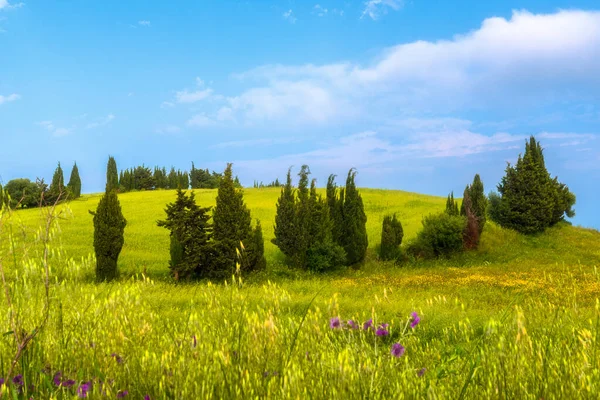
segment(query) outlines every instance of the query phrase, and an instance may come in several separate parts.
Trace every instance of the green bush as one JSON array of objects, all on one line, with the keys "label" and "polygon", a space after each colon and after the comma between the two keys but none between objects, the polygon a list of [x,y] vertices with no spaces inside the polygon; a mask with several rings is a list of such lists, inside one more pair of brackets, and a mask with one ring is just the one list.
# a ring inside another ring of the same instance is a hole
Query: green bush
[{"label": "green bush", "polygon": [[451,255],[464,249],[463,240],[463,236],[467,223],[466,218],[461,216],[451,216],[444,212],[439,214],[424,217],[423,222],[423,228],[418,234],[416,239],[408,246],[407,251],[412,255],[418,258],[431,258]]},{"label": "green bush", "polygon": [[396,260],[400,255],[400,247],[403,237],[403,229],[401,224],[394,213],[394,216],[388,215],[384,216],[382,227],[381,243],[379,249],[379,257],[383,260]]},{"label": "green bush", "polygon": [[322,242],[315,243],[307,250],[306,261],[307,269],[316,272],[322,272],[333,269],[337,267],[342,266],[346,263],[346,254],[343,248],[332,241]]},{"label": "green bush", "polygon": [[96,275],[97,281],[109,281],[114,279],[118,276],[117,264],[118,258],[124,243],[124,229],[127,223],[122,213],[120,204],[115,190],[111,189],[104,194],[99,203],[96,212],[89,212],[93,215],[94,233],[94,247],[96,258]]}]

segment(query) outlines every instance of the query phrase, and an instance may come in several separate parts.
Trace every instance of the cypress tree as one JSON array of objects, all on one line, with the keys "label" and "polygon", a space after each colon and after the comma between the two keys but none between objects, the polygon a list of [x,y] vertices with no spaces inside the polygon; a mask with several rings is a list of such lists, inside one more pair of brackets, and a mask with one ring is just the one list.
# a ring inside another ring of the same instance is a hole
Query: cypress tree
[{"label": "cypress tree", "polygon": [[127,221],[123,216],[117,194],[115,189],[111,189],[104,194],[99,203],[96,212],[89,212],[93,215],[94,233],[94,247],[96,258],[96,277],[97,281],[109,281],[114,279],[118,276],[117,264],[118,258],[124,243],[124,231]]},{"label": "cypress tree", "polygon": [[174,167],[171,167],[170,171],[168,175],[168,188],[171,189],[176,189],[179,187],[178,176],[176,171]]},{"label": "cypress tree", "polygon": [[295,191],[292,185],[291,172],[291,166],[287,173],[286,184],[282,187],[280,196],[276,205],[276,212],[274,230],[274,237],[272,241],[282,252],[290,260],[296,255],[296,242],[297,234],[296,227],[297,223]]},{"label": "cypress tree", "polygon": [[499,224],[505,227],[517,230],[523,233],[531,233],[540,232],[562,219],[566,216],[574,215],[572,208],[576,198],[568,190],[567,186],[561,186],[557,179],[552,180],[546,168],[541,145],[532,135],[526,145],[524,156],[519,156],[515,166],[507,165],[506,173],[498,187],[501,197],[498,207],[494,212]]},{"label": "cypress tree", "polygon": [[480,234],[480,228],[479,219],[474,210],[473,203],[471,199],[471,191],[466,191],[465,196],[463,199],[463,204],[465,212],[464,216],[466,219],[466,223],[463,234],[463,243],[466,250],[473,249],[477,248],[479,242]]},{"label": "cypress tree", "polygon": [[332,238],[335,243],[342,244],[342,240],[344,233],[343,203],[343,192],[341,195],[341,202],[338,196],[337,186],[335,183],[335,175],[329,175],[326,192],[326,198],[329,209],[330,218],[332,222]]},{"label": "cypress tree", "polygon": [[252,235],[251,239],[246,246],[246,253],[249,266],[252,265],[255,270],[262,270],[266,268],[266,259],[264,255],[264,241],[261,223],[257,218],[256,224],[252,231]]},{"label": "cypress tree", "polygon": [[346,253],[347,262],[350,266],[361,263],[365,260],[368,244],[368,240],[366,228],[367,217],[365,213],[362,198],[356,187],[355,182],[356,170],[350,169],[348,173],[345,189],[345,193],[343,213],[344,219],[344,229],[343,246]]},{"label": "cypress tree", "polygon": [[459,211],[458,204],[455,200],[453,195],[453,191],[452,193],[448,195],[445,212],[449,215],[452,216],[457,216],[459,215]]},{"label": "cypress tree", "polygon": [[77,198],[81,196],[81,189],[82,185],[78,170],[77,164],[75,162],[71,172],[71,173],[68,185],[67,186],[71,195],[73,198]]},{"label": "cypress tree", "polygon": [[107,165],[107,177],[106,190],[107,192],[113,189],[118,190],[119,186],[119,176],[115,159],[110,155]]},{"label": "cypress tree", "polygon": [[297,267],[306,267],[306,253],[310,245],[311,206],[310,201],[309,176],[311,172],[307,165],[303,165],[299,173],[298,172],[299,180],[297,194],[298,199],[296,206],[296,238],[294,248],[294,260],[293,260]]},{"label": "cypress tree", "polygon": [[195,196],[192,191],[189,196],[181,188],[177,189],[175,202],[168,204],[165,210],[167,219],[156,222],[158,226],[170,229],[170,270],[176,280],[195,276],[204,277],[209,277],[212,269],[210,262],[213,247],[210,241],[212,234],[212,226],[209,222],[210,217],[209,212],[211,207],[201,208],[196,204]]},{"label": "cypress tree", "polygon": [[226,276],[234,270],[237,258],[236,249],[240,251],[247,247],[252,254],[248,254],[247,263],[241,263],[241,270],[250,271],[257,269],[258,263],[262,262],[263,254],[256,254],[261,250],[252,245],[254,236],[251,225],[251,216],[243,198],[243,191],[235,188],[232,172],[232,164],[228,163],[223,176],[220,182],[213,217],[214,224],[213,233],[215,244],[215,257],[213,257],[213,270],[216,276]]},{"label": "cypress tree", "polygon": [[383,220],[381,242],[379,255],[382,260],[393,260],[398,258],[400,250],[399,248],[401,244],[404,235],[401,223],[395,215],[385,215]]},{"label": "cypress tree", "polygon": [[65,197],[64,176],[63,171],[59,161],[57,168],[56,168],[47,194],[46,199],[48,203],[53,203],[59,199],[63,199]]}]

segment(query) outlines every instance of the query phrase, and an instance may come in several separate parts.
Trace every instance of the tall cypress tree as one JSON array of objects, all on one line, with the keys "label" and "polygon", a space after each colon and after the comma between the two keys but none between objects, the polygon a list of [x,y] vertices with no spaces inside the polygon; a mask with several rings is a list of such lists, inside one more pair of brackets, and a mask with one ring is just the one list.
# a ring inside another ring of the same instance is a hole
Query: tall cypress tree
[{"label": "tall cypress tree", "polygon": [[75,162],[71,172],[71,173],[68,185],[67,186],[72,197],[73,198],[77,198],[81,196],[81,189],[82,185],[77,165]]},{"label": "tall cypress tree", "polygon": [[487,198],[484,192],[484,186],[478,173],[474,177],[472,184],[467,186],[464,192],[460,215],[467,216],[465,205],[465,200],[468,195],[471,204],[471,210],[478,224],[479,234],[481,234],[485,225],[486,221]]},{"label": "tall cypress tree", "polygon": [[330,218],[332,222],[332,238],[335,243],[342,244],[342,240],[344,233],[343,198],[343,194],[342,192],[338,198],[338,190],[335,181],[336,175],[329,175],[326,192],[326,197],[329,210]]},{"label": "tall cypress tree", "polygon": [[110,156],[107,165],[107,173],[106,178],[107,176],[106,190],[107,192],[113,189],[118,190],[119,186],[119,174],[117,169],[117,165],[114,157]]},{"label": "tall cypress tree", "polygon": [[368,240],[366,228],[367,217],[365,213],[362,198],[356,187],[355,182],[356,171],[351,168],[348,174],[345,189],[345,193],[343,213],[344,217],[344,229],[343,246],[346,253],[348,265],[353,265],[361,263],[365,260],[368,245]]},{"label": "tall cypress tree", "polygon": [[297,234],[297,226],[295,190],[292,185],[291,172],[291,166],[287,173],[286,184],[282,187],[280,196],[276,205],[276,212],[274,230],[274,237],[271,242],[276,245],[288,259],[292,259],[295,254]]},{"label": "tall cypress tree", "polygon": [[97,281],[109,281],[114,279],[118,276],[117,262],[124,243],[124,229],[127,223],[126,219],[123,216],[120,204],[115,189],[110,189],[104,194],[99,203],[96,212],[89,212],[93,215],[94,233],[94,247],[96,258],[96,277]]},{"label": "tall cypress tree", "polygon": [[213,216],[214,225],[213,234],[215,245],[215,256],[212,261],[215,275],[227,277],[234,269],[237,261],[236,249],[240,251],[247,247],[247,261],[241,263],[242,270],[250,271],[255,270],[264,257],[264,254],[257,254],[261,249],[252,246],[254,237],[251,225],[251,216],[243,198],[243,191],[235,188],[232,172],[232,164],[228,164],[220,183]]},{"label": "tall cypress tree", "polygon": [[59,161],[57,168],[55,170],[46,198],[47,202],[52,203],[56,202],[60,197],[61,201],[65,197],[64,174]]},{"label": "tall cypress tree", "polygon": [[455,200],[452,191],[448,196],[446,204],[446,208],[445,211],[448,215],[453,216],[457,216],[459,215],[459,211],[458,204]]}]

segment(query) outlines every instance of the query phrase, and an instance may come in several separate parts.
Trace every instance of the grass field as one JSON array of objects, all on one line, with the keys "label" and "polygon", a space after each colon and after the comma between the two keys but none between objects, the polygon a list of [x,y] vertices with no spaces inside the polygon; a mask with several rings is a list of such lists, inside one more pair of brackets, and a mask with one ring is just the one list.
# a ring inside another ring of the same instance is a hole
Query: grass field
[{"label": "grass field", "polygon": [[[50,311],[47,325],[29,345],[10,378],[22,373],[24,381],[2,386],[2,390],[23,398],[78,398],[91,382],[87,398],[114,398],[127,391],[125,398],[179,399],[218,398],[597,398],[600,394],[599,336],[600,332],[600,274],[600,232],[562,224],[538,236],[524,236],[487,224],[479,250],[450,259],[400,266],[377,262],[373,250],[378,242],[384,213],[398,212],[408,241],[417,233],[423,215],[442,210],[446,199],[402,192],[362,189],[367,214],[370,251],[365,267],[317,275],[287,269],[271,241],[277,189],[247,189],[244,195],[253,216],[263,222],[268,270],[245,278],[244,285],[202,282],[175,285],[168,277],[168,231],[155,226],[166,204],[174,199],[174,191],[128,193],[119,196],[128,223],[120,265],[122,280],[114,284],[93,285],[92,227],[90,211],[95,209],[99,196],[87,196],[68,205],[72,215],[61,222],[51,247]],[[13,214],[2,226],[2,259],[13,307],[3,298],[0,321],[9,333],[13,316],[24,332],[31,332],[43,316],[45,300],[41,264],[43,245],[35,238],[42,222],[40,210],[24,210]],[[330,327],[331,317],[360,322],[389,323],[389,335],[380,337],[370,330]],[[5,378],[16,350],[16,334],[7,333],[0,342],[0,372]],[[214,205],[215,190],[196,191],[200,205]],[[74,379],[73,387],[54,385],[53,378],[60,370],[63,380]],[[412,311],[417,311],[422,321],[413,329],[406,324]],[[407,350],[400,358],[390,354],[393,343],[401,343]],[[7,240],[12,228],[14,241]]]}]

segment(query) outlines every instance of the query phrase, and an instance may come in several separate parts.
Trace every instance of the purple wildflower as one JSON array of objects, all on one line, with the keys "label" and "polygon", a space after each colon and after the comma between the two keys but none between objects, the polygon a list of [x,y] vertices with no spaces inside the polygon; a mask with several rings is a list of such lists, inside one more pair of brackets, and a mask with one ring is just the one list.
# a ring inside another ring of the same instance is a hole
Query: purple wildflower
[{"label": "purple wildflower", "polygon": [[123,398],[128,395],[128,391],[124,390],[126,391],[122,391],[118,392],[117,397],[118,398]]},{"label": "purple wildflower", "polygon": [[380,324],[379,328],[376,331],[376,335],[379,336],[388,336],[389,334],[389,332],[387,328],[389,327],[389,324],[385,323],[384,324]]},{"label": "purple wildflower", "polygon": [[423,368],[417,372],[418,377],[422,377],[425,373],[426,372],[426,368]]},{"label": "purple wildflower", "polygon": [[5,381],[5,379],[4,378],[0,378],[0,386],[4,385]]},{"label": "purple wildflower", "polygon": [[363,329],[366,330],[371,329],[373,326],[373,321],[374,320],[370,319],[363,324]]},{"label": "purple wildflower", "polygon": [[64,387],[70,388],[71,387],[75,385],[76,381],[72,379],[68,379],[70,380],[63,381],[61,385]]},{"label": "purple wildflower", "polygon": [[87,382],[87,383],[82,384],[78,387],[77,392],[79,398],[86,398],[88,394],[88,390],[89,392],[91,389],[91,382]]},{"label": "purple wildflower", "polygon": [[405,351],[405,347],[403,346],[399,343],[395,343],[392,345],[391,354],[391,355],[397,358],[398,358],[404,355]]},{"label": "purple wildflower", "polygon": [[149,395],[145,395],[143,400],[151,400],[150,396]]},{"label": "purple wildflower", "polygon": [[332,317],[330,321],[330,328],[333,329],[337,329],[341,328],[341,322],[339,317]]},{"label": "purple wildflower", "polygon": [[412,312],[411,315],[411,322],[410,324],[411,328],[415,328],[419,323],[420,322],[420,318],[416,312]]},{"label": "purple wildflower", "polygon": [[23,376],[20,374],[14,377],[12,381],[15,385],[23,386],[24,383]]},{"label": "purple wildflower", "polygon": [[53,378],[53,382],[55,386],[60,386],[61,384],[61,378],[62,374],[61,372],[57,372],[54,376]]},{"label": "purple wildflower", "polygon": [[114,357],[117,363],[122,364],[123,362],[123,358],[116,353],[112,353],[111,356],[112,357]]},{"label": "purple wildflower", "polygon": [[348,320],[347,324],[350,328],[355,330],[360,328],[359,327],[358,324],[353,320]]}]

